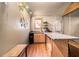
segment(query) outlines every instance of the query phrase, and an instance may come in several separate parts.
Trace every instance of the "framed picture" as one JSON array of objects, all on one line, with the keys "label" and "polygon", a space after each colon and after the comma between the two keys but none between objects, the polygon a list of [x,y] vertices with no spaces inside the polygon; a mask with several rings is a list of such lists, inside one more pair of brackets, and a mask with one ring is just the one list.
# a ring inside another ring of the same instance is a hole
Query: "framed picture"
[{"label": "framed picture", "polygon": [[41,28],[41,20],[35,20],[35,28]]},{"label": "framed picture", "polygon": [[26,28],[26,25],[24,17],[21,17],[20,19],[20,23],[22,28]]},{"label": "framed picture", "polygon": [[36,31],[40,31],[41,33],[42,29],[42,18],[34,18],[34,30]]}]

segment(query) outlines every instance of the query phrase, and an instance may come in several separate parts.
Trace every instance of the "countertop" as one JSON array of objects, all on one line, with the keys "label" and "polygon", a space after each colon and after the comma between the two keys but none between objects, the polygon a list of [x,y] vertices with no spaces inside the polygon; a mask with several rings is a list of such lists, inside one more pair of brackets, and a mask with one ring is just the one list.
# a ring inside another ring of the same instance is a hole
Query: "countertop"
[{"label": "countertop", "polygon": [[79,39],[79,37],[77,37],[69,35],[63,34],[56,32],[44,32],[44,34],[45,34],[52,39]]}]

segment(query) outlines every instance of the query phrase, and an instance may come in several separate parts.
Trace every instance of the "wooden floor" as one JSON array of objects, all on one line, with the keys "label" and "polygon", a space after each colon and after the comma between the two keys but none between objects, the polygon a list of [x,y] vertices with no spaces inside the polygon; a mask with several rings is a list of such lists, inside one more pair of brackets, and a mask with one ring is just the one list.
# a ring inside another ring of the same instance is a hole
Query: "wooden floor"
[{"label": "wooden floor", "polygon": [[[73,42],[74,41],[62,40],[54,40],[54,42],[52,41],[53,44],[52,45],[50,41],[47,41],[47,43],[38,43],[30,44],[27,48],[27,57],[64,57],[73,56],[71,57],[76,56],[78,56],[79,58],[79,43]],[[69,43],[69,47],[68,45]]]},{"label": "wooden floor", "polygon": [[27,49],[27,57],[50,57],[51,55],[51,53],[46,46],[46,44],[44,43],[40,43],[42,44],[30,44]]}]

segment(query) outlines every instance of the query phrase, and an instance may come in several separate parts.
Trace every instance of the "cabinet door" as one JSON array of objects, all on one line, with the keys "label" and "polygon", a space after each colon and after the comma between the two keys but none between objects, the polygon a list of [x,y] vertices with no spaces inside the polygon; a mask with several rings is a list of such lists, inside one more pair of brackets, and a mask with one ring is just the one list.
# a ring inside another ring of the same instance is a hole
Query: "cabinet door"
[{"label": "cabinet door", "polygon": [[42,42],[45,43],[45,34],[39,33],[38,34],[34,34],[34,43],[38,43]]},{"label": "cabinet door", "polygon": [[79,40],[74,40],[76,39],[72,40],[69,40],[69,56],[72,57],[79,57]]},{"label": "cabinet door", "polygon": [[52,48],[53,50],[52,46],[53,47],[52,43],[52,39],[47,36],[46,37],[46,44],[47,50],[49,55],[52,55]]},{"label": "cabinet door", "polygon": [[64,57],[62,56],[67,57],[68,55],[68,40],[54,40],[53,43],[53,49],[52,56],[55,57]]}]

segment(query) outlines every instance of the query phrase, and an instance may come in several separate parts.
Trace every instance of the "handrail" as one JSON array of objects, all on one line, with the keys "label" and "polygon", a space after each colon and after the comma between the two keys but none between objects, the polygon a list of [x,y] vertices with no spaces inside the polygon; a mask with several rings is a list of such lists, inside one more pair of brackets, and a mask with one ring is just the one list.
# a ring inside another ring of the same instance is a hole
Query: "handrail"
[{"label": "handrail", "polygon": [[3,57],[18,57],[23,51],[24,49],[25,51],[25,47],[26,48],[28,44],[19,44],[17,45],[5,54],[4,53]]}]

